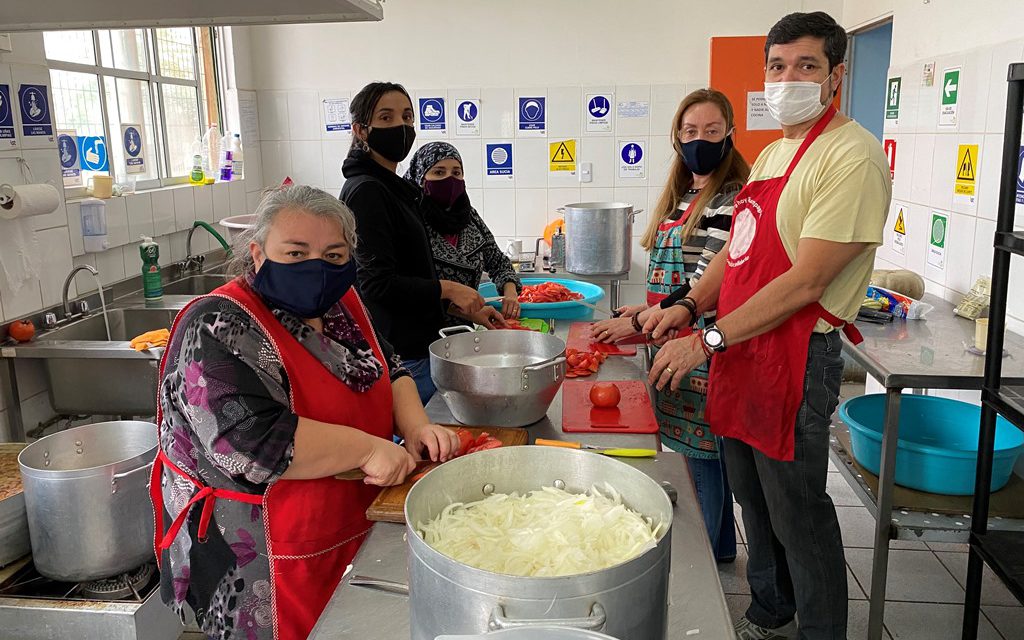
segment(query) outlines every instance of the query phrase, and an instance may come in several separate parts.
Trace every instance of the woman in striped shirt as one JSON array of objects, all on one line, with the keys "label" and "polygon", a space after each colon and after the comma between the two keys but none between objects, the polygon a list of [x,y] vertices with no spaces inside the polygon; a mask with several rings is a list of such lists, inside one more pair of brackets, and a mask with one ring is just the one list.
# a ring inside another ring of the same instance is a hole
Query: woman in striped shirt
[{"label": "woman in striped shirt", "polygon": [[[650,254],[647,282],[647,304],[620,308],[621,317],[596,323],[592,333],[597,340],[611,342],[638,333],[653,309],[689,302],[684,298],[715,255],[724,247],[729,236],[735,197],[749,177],[749,166],[732,142],[733,110],[727,96],[713,89],[702,89],[685,96],[673,118],[671,134],[678,155],[674,158],[668,181],[640,243]],[[697,490],[710,540],[718,561],[729,561],[735,557],[735,535],[731,496],[716,440],[703,417],[707,383],[707,368],[701,366],[675,393],[667,388],[657,394],[655,410],[661,429],[663,445],[686,455]]]}]

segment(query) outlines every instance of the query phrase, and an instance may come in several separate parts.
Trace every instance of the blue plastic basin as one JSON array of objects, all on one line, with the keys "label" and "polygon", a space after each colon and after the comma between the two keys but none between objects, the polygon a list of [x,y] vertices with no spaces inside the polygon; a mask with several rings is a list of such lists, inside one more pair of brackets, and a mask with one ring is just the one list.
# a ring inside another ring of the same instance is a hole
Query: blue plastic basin
[{"label": "blue plastic basin", "polygon": [[[526,318],[588,320],[593,318],[593,310],[583,306],[574,301],[552,303],[521,303],[521,316]],[[606,295],[600,286],[587,282],[577,280],[548,278],[522,278],[522,285],[536,285],[548,282],[555,282],[583,295],[583,301],[594,305]],[[499,296],[494,284],[489,282],[479,285],[478,292],[485,298]],[[488,304],[500,309],[502,304],[498,301]]]},{"label": "blue plastic basin", "polygon": [[[930,396],[903,395],[901,403],[895,477],[896,484],[925,492],[949,495],[973,495],[974,491],[981,407],[965,402]],[[870,394],[845,401],[839,408],[840,417],[849,426],[854,458],[871,473],[879,475],[882,434],[884,424],[886,401],[885,394]],[[1024,434],[1000,416],[997,420],[991,490],[996,492],[1007,484],[1018,456],[1024,448]]]}]

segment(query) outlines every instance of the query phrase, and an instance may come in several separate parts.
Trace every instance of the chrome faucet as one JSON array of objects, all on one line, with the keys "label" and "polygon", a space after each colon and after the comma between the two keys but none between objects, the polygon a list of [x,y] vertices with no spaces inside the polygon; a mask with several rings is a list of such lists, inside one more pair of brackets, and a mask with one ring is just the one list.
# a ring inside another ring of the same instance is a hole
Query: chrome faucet
[{"label": "chrome faucet", "polygon": [[206,222],[196,220],[186,236],[186,258],[177,264],[182,275],[194,268],[201,274],[205,259],[204,255],[193,255],[192,250],[191,243],[193,235],[197,228],[201,227],[208,231],[220,244],[230,256],[230,247],[221,235],[211,226]]},{"label": "chrome faucet", "polygon": [[[69,289],[71,284],[76,274],[81,271],[89,271],[97,281],[97,285],[100,296],[104,294],[98,278],[99,274],[98,270],[89,265],[82,265],[72,269],[68,275],[64,283],[62,293],[62,306],[65,319],[73,316],[68,299]],[[88,312],[88,305],[82,300],[77,306],[77,313],[83,314]]]}]

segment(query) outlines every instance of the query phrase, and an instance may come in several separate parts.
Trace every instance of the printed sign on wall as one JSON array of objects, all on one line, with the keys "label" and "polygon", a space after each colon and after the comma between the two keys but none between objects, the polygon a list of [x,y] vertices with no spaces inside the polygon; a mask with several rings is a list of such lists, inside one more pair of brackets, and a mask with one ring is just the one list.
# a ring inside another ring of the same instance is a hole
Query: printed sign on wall
[{"label": "printed sign on wall", "polygon": [[896,139],[885,139],[883,142],[883,148],[887,158],[890,170],[890,175],[892,181],[895,177],[896,155]]},{"label": "printed sign on wall", "polygon": [[105,136],[78,136],[78,147],[80,154],[80,162],[83,170],[98,172],[105,172],[109,171],[108,153],[106,147]]},{"label": "printed sign on wall", "polygon": [[6,84],[0,84],[0,140],[4,141],[0,147],[5,150],[10,149],[14,149],[18,147],[18,142],[15,134],[14,117],[14,111],[10,96],[10,85]]},{"label": "printed sign on wall", "polygon": [[549,143],[549,168],[550,172],[568,172],[575,173],[576,169],[576,139],[558,141]]},{"label": "printed sign on wall", "polygon": [[77,135],[75,130],[57,130],[57,148],[62,174],[64,187],[74,187],[82,185],[80,160],[77,144]]},{"label": "printed sign on wall", "polygon": [[941,85],[939,89],[940,98],[939,126],[956,126],[958,119],[958,103],[961,71],[961,67],[955,67],[944,70]]},{"label": "printed sign on wall", "polygon": [[492,181],[512,181],[514,177],[513,158],[513,147],[512,143],[488,143],[486,146],[486,174],[488,179]]},{"label": "printed sign on wall", "polygon": [[930,230],[927,263],[940,270],[944,270],[946,254],[946,245],[949,216],[937,211],[933,211]]},{"label": "printed sign on wall", "polygon": [[751,131],[754,130],[781,130],[781,126],[777,120],[772,116],[767,106],[763,91],[747,92],[746,119],[746,129]]},{"label": "printed sign on wall", "polygon": [[23,135],[27,137],[47,137],[52,139],[53,135],[52,117],[47,95],[47,86],[43,84],[21,84],[19,88],[19,99],[21,110]]},{"label": "printed sign on wall", "polygon": [[886,103],[885,119],[890,120],[898,120],[899,116],[901,81],[901,77],[888,78],[888,85]]},{"label": "printed sign on wall", "polygon": [[591,133],[607,133],[612,131],[612,122],[614,98],[613,94],[587,94],[586,98],[585,111],[584,115],[586,123],[586,132]]},{"label": "printed sign on wall", "polygon": [[1024,146],[1021,146],[1020,150],[1018,166],[1018,172],[1016,190],[1016,204],[1024,204]]},{"label": "printed sign on wall", "polygon": [[458,136],[480,136],[480,99],[460,99],[455,102],[456,106],[457,125],[454,133]]},{"label": "printed sign on wall", "polygon": [[349,107],[349,98],[324,98],[322,102],[325,130],[328,132],[347,131],[351,130],[351,117]]},{"label": "printed sign on wall", "polygon": [[445,99],[441,97],[427,97],[418,99],[419,107],[419,127],[421,132],[428,132],[441,135],[445,134],[447,129],[446,120]]},{"label": "printed sign on wall", "polygon": [[521,134],[543,136],[546,132],[546,97],[542,96],[535,96],[531,97],[518,97],[518,129]]},{"label": "printed sign on wall", "polygon": [[638,141],[627,141],[619,144],[619,178],[645,178],[645,157],[643,143]]},{"label": "printed sign on wall", "polygon": [[959,145],[958,149],[955,173],[954,198],[964,204],[976,204],[976,196],[979,155],[979,145],[974,145]]},{"label": "printed sign on wall", "polygon": [[905,204],[893,202],[893,204],[898,213],[897,214],[892,241],[892,249],[899,254],[905,255],[906,249],[906,213],[909,209]]},{"label": "printed sign on wall", "polygon": [[141,124],[122,124],[121,128],[123,147],[125,153],[126,173],[132,175],[145,173],[145,156],[143,150],[144,145],[142,133],[143,129]]}]

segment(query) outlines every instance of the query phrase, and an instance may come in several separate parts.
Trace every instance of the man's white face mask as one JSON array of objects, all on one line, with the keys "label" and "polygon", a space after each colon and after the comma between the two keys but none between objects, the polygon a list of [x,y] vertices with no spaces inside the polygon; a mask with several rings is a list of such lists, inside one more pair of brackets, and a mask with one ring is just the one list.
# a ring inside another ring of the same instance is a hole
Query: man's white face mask
[{"label": "man's white face mask", "polygon": [[821,89],[831,78],[831,74],[821,83],[795,81],[789,82],[764,82],[764,96],[771,115],[781,124],[787,126],[799,124],[814,119],[826,109],[827,105],[821,103]]}]

